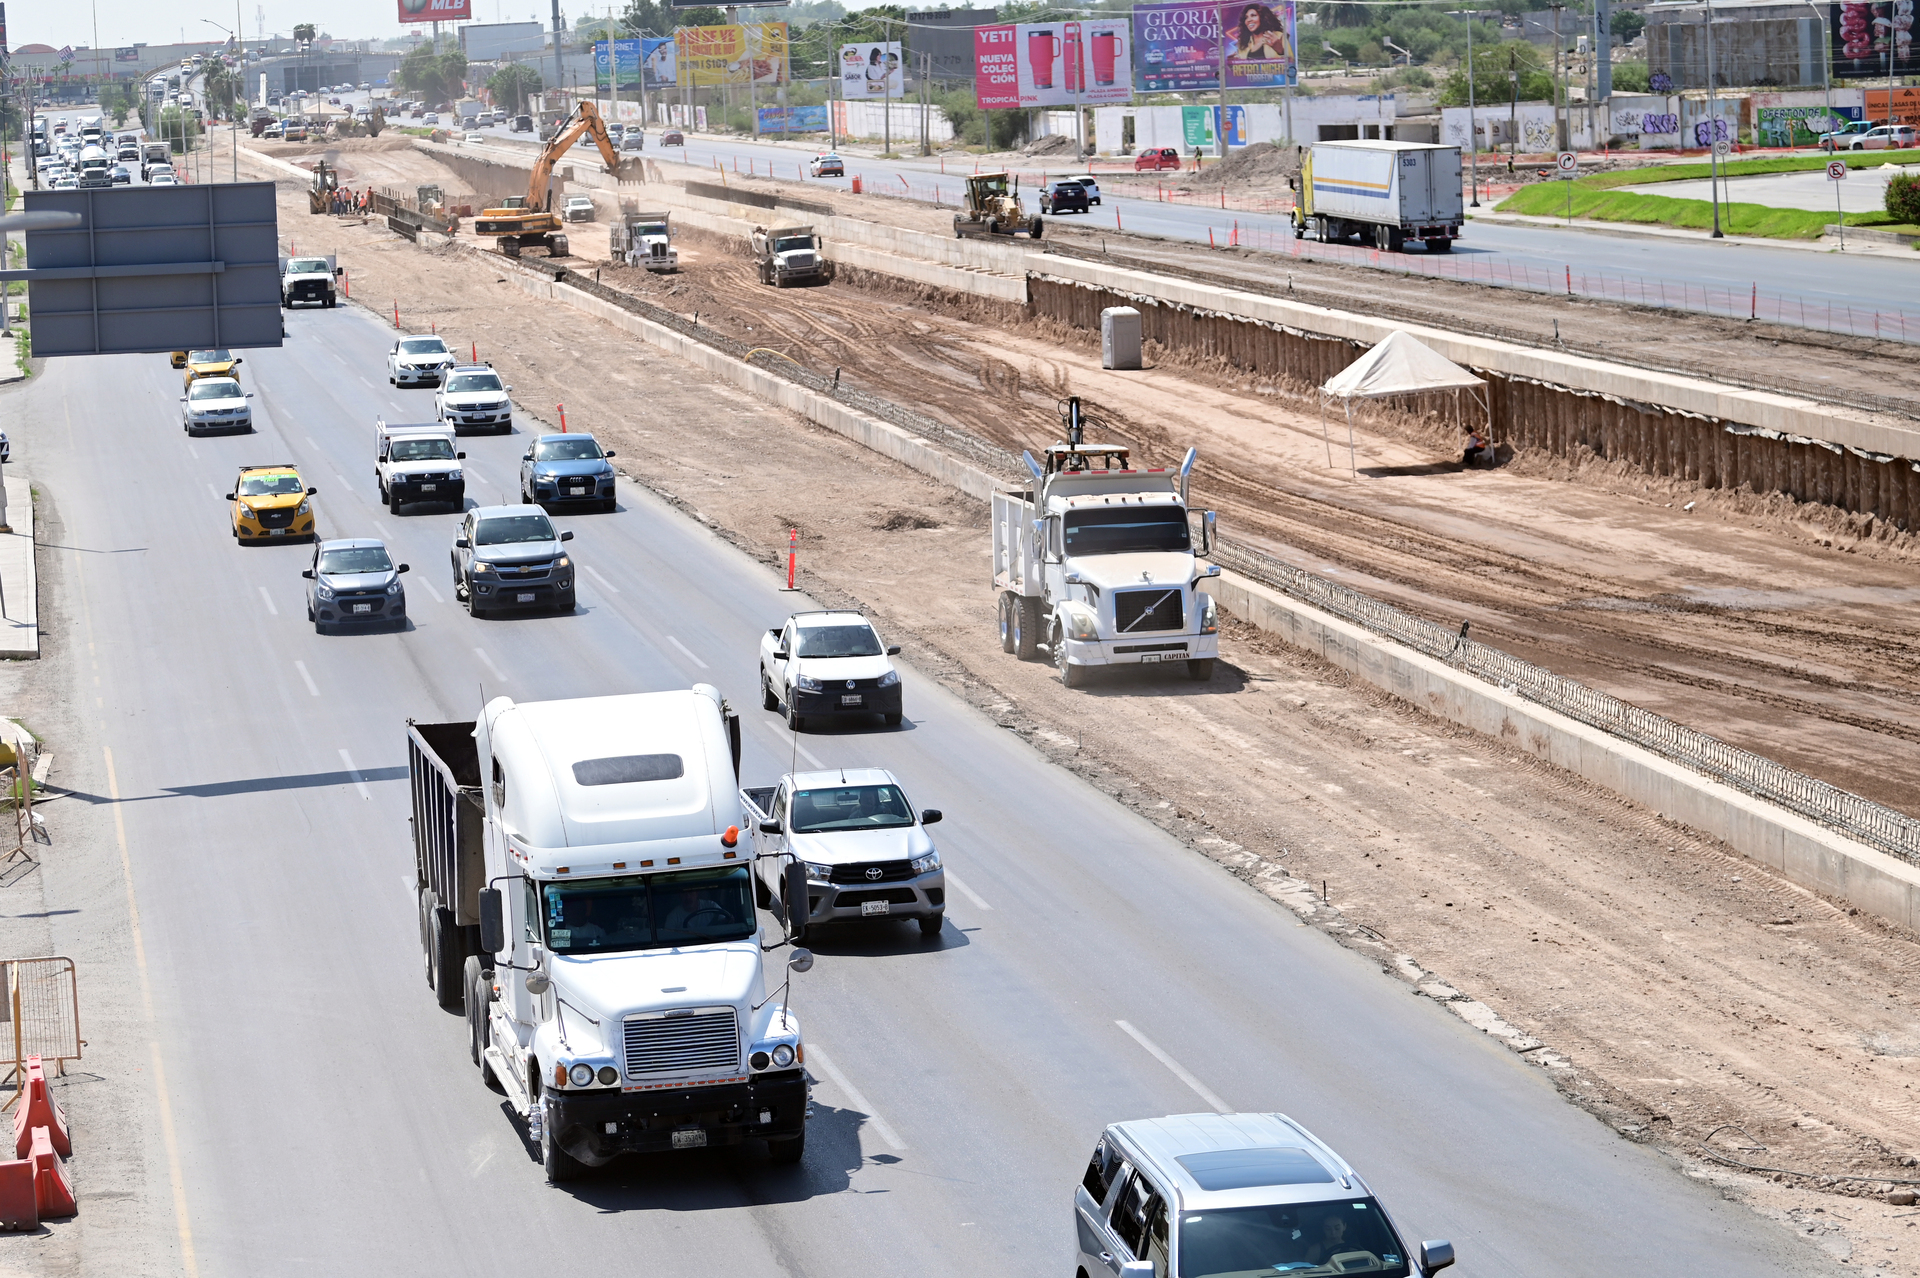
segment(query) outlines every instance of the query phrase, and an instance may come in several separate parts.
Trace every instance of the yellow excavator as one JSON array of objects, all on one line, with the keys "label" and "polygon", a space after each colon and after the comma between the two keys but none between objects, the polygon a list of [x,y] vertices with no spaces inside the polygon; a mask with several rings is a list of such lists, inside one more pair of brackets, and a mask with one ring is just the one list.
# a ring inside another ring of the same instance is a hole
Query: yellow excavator
[{"label": "yellow excavator", "polygon": [[605,163],[606,171],[619,177],[640,176],[640,159],[621,161],[597,109],[591,101],[580,101],[543,147],[532,170],[526,197],[509,197],[501,206],[482,210],[472,226],[476,234],[495,236],[501,254],[517,258],[525,246],[545,247],[550,257],[568,256],[568,243],[560,213],[549,209],[551,173],[556,162],[585,134],[590,133]]}]

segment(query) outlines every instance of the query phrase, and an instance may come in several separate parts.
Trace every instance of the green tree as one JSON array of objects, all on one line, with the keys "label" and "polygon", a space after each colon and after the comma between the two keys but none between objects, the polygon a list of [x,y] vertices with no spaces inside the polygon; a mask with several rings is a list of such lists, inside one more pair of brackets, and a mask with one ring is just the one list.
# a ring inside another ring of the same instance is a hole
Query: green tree
[{"label": "green tree", "polygon": [[317,26],[312,23],[301,23],[293,26],[293,38],[297,43],[310,44],[317,38]]},{"label": "green tree", "polygon": [[410,92],[416,93],[435,106],[451,101],[463,93],[467,63],[464,55],[457,48],[437,55],[429,44],[421,44],[408,53],[402,62],[398,72],[401,85]]},{"label": "green tree", "polygon": [[517,115],[527,112],[529,95],[542,92],[543,81],[539,72],[531,66],[509,63],[493,73],[486,82],[494,104]]},{"label": "green tree", "polygon": [[204,78],[205,90],[208,102],[217,114],[233,115],[237,101],[244,96],[241,81],[242,73],[217,59],[208,64]]},{"label": "green tree", "polygon": [[[1526,42],[1515,40],[1484,49],[1476,45],[1474,63],[1474,99],[1477,106],[1489,108],[1511,100],[1513,93],[1508,71],[1516,71],[1519,77],[1519,101],[1554,100],[1555,88],[1550,69],[1541,62],[1542,52]],[[1438,102],[1444,106],[1465,106],[1468,101],[1466,67],[1462,64],[1454,67],[1443,82]]]},{"label": "green tree", "polygon": [[194,116],[178,107],[169,107],[161,112],[158,128],[160,139],[168,144],[174,153],[183,153],[191,149],[201,134],[201,124]]},{"label": "green tree", "polygon": [[103,112],[113,117],[116,129],[123,126],[128,115],[133,113],[137,104],[128,89],[120,83],[111,81],[102,85],[97,97],[98,104]]},{"label": "green tree", "polygon": [[1613,63],[1612,69],[1612,87],[1616,93],[1647,93],[1651,91],[1649,65],[1643,61]]}]

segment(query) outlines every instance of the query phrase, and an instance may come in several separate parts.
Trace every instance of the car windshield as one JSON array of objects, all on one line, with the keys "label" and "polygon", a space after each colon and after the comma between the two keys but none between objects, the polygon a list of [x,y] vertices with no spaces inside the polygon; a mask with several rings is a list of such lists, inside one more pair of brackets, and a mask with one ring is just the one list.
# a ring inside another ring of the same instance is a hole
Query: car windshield
[{"label": "car windshield", "polygon": [[436,337],[428,338],[413,338],[402,341],[400,350],[406,354],[443,354],[448,352],[444,342]]},{"label": "car windshield", "polygon": [[318,569],[321,574],[355,574],[389,572],[392,566],[388,553],[383,546],[361,546],[324,550],[320,555]]},{"label": "car windshield", "polygon": [[400,462],[442,460],[451,460],[455,457],[452,444],[444,438],[418,438],[414,439],[400,438],[392,441],[389,455],[392,460]]},{"label": "car windshield", "polygon": [[750,939],[757,931],[749,872],[744,865],[720,869],[640,878],[602,878],[543,884],[539,887],[539,906],[548,949],[557,954],[578,955],[705,944]]},{"label": "car windshield", "polygon": [[230,362],[232,358],[230,352],[224,349],[193,351],[189,353],[188,363],[195,364]]},{"label": "car windshield", "polygon": [[1219,1278],[1257,1273],[1302,1276],[1365,1274],[1389,1278],[1407,1278],[1411,1265],[1397,1235],[1375,1201],[1368,1199],[1212,1210],[1182,1214],[1180,1223],[1179,1278]]},{"label": "car windshield", "polygon": [[293,472],[259,473],[246,476],[240,481],[239,491],[241,496],[273,496],[302,494],[304,490],[299,476]]},{"label": "car windshield", "polygon": [[840,830],[905,827],[914,824],[914,813],[898,787],[890,785],[852,785],[800,790],[794,794],[791,809],[792,833],[816,833]]},{"label": "car windshield", "polygon": [[555,535],[551,524],[544,512],[524,515],[498,516],[479,520],[474,541],[477,546],[552,541]]},{"label": "car windshield", "polygon": [[329,269],[324,259],[295,259],[290,263],[289,270],[298,273],[325,272]]},{"label": "car windshield", "polygon": [[858,624],[818,626],[803,628],[798,631],[798,656],[808,658],[864,657],[882,655],[884,650],[877,635],[868,624]]},{"label": "car windshield", "polygon": [[589,437],[576,437],[556,440],[542,440],[535,446],[535,459],[539,461],[567,461],[599,459],[603,454],[596,441]]},{"label": "car windshield", "polygon": [[189,398],[196,401],[225,399],[238,397],[241,393],[237,382],[224,379],[197,379],[189,390]]},{"label": "car windshield", "polygon": [[1176,506],[1097,507],[1069,510],[1065,516],[1065,549],[1069,555],[1107,554],[1164,551],[1183,552],[1190,548],[1190,535],[1184,510]]},{"label": "car windshield", "polygon": [[502,390],[502,384],[496,374],[487,373],[459,374],[451,378],[446,389],[451,394],[482,392],[492,391],[497,392]]}]

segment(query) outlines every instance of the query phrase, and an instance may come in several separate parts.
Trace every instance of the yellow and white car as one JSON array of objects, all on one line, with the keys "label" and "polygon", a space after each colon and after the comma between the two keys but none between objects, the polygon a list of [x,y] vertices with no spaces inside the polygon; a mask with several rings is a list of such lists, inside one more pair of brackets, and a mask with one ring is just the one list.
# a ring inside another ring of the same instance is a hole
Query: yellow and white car
[{"label": "yellow and white car", "polygon": [[194,380],[203,377],[237,377],[236,366],[245,361],[227,349],[211,349],[185,352],[183,357],[176,351],[176,366],[184,369],[183,383],[189,387]]},{"label": "yellow and white car", "polygon": [[291,464],[240,467],[235,491],[225,495],[232,504],[232,530],[236,540],[243,542],[276,540],[313,539],[317,532],[311,498],[318,489],[305,487],[296,467]]}]

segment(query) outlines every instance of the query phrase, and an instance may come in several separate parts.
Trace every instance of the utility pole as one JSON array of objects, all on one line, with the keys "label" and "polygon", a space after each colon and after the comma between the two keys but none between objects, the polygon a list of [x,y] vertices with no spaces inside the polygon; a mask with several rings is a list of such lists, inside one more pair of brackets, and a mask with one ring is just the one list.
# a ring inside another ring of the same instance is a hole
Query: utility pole
[{"label": "utility pole", "polygon": [[1517,98],[1518,90],[1517,51],[1509,50],[1510,68],[1508,74],[1511,92],[1509,142],[1509,175],[1514,172],[1517,147]]},{"label": "utility pole", "polygon": [[1219,94],[1218,119],[1216,129],[1216,157],[1223,160],[1227,153],[1226,129],[1227,125],[1227,29],[1226,18],[1228,6],[1222,5],[1217,8],[1219,61]]},{"label": "utility pole", "polygon": [[[559,0],[552,0],[551,14],[554,48],[554,74],[552,85],[553,90],[559,90],[564,83],[563,56],[563,20]],[[536,138],[539,136],[536,123]]]},{"label": "utility pole", "polygon": [[1547,7],[1552,14],[1554,58],[1553,79],[1556,98],[1555,105],[1559,149],[1563,151],[1570,149],[1570,123],[1567,116],[1569,106],[1562,68],[1572,61],[1564,49],[1564,35],[1561,17],[1567,6],[1563,3],[1553,3]]},{"label": "utility pole", "polygon": [[[1475,84],[1474,80],[1472,23],[1474,16],[1472,9],[1466,13],[1467,41],[1467,74],[1469,101],[1469,121],[1468,138],[1470,153],[1471,191],[1471,207],[1479,207],[1477,175],[1478,140],[1475,111]],[[1289,118],[1289,138],[1291,141],[1291,122]],[[1289,106],[1291,97],[1291,86],[1289,86]]]},{"label": "utility pole", "polygon": [[1708,117],[1708,138],[1710,150],[1710,189],[1713,225],[1710,238],[1724,238],[1720,218],[1718,183],[1719,179],[1718,164],[1718,120],[1714,65],[1714,38],[1712,0],[1705,0],[1705,20]]}]

